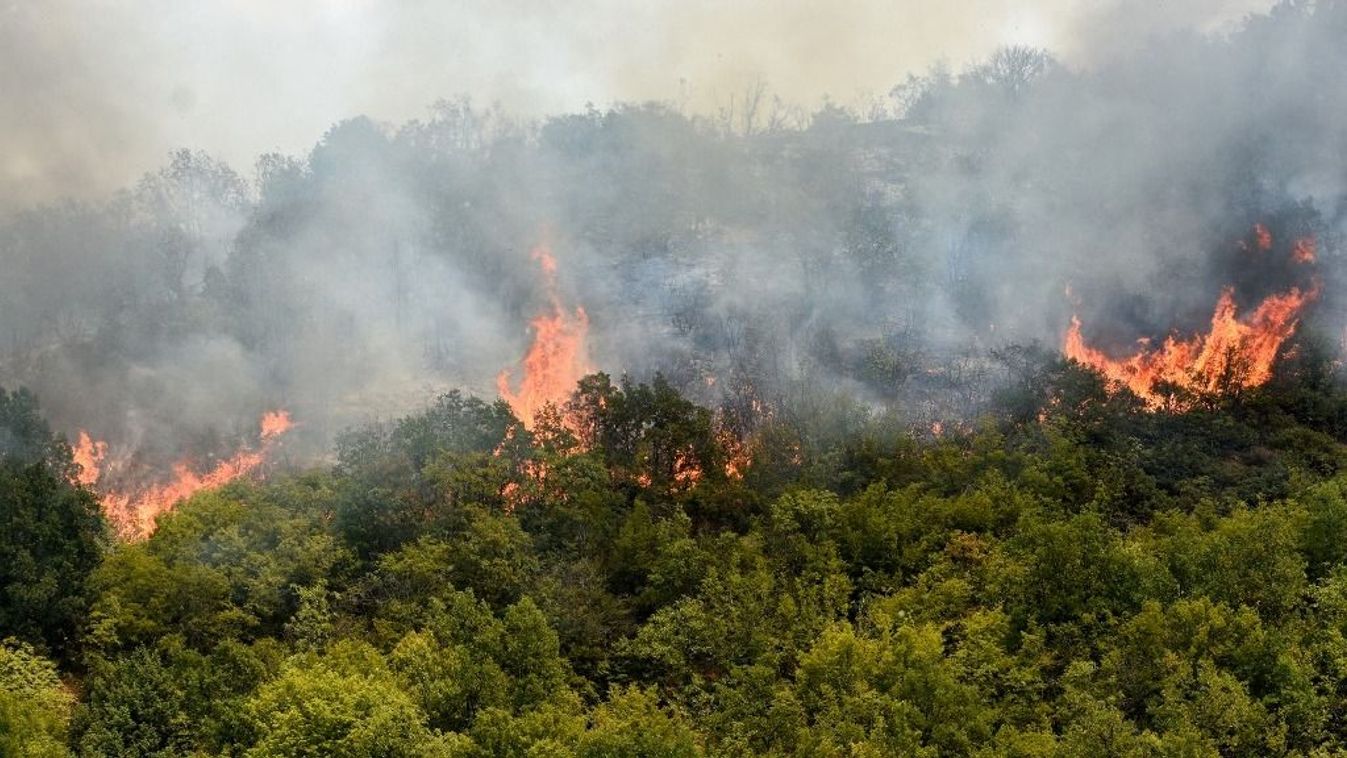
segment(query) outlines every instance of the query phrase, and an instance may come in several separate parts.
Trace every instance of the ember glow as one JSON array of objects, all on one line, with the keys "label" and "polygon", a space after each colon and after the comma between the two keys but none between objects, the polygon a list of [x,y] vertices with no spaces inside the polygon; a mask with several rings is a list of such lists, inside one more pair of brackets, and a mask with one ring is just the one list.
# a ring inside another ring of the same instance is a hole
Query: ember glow
[{"label": "ember glow", "polygon": [[1306,237],[1297,240],[1294,244],[1291,255],[1293,261],[1304,264],[1314,263],[1316,260],[1316,249],[1317,247],[1315,239],[1311,237]]},{"label": "ember glow", "polygon": [[1273,240],[1270,230],[1264,225],[1259,223],[1254,226],[1254,233],[1256,245],[1258,250],[1264,252],[1271,250],[1273,244]]},{"label": "ember glow", "polygon": [[1197,393],[1216,393],[1232,387],[1255,387],[1265,383],[1272,377],[1272,368],[1282,345],[1294,332],[1304,307],[1318,294],[1316,288],[1303,292],[1297,288],[1265,298],[1250,315],[1239,319],[1232,289],[1226,288],[1221,294],[1212,317],[1209,332],[1184,339],[1170,335],[1158,349],[1143,348],[1131,356],[1114,358],[1084,342],[1079,318],[1073,316],[1063,349],[1066,356],[1099,371],[1110,380],[1127,386],[1153,409],[1162,406],[1165,400],[1157,385],[1167,383]]},{"label": "ember glow", "polygon": [[[295,426],[288,411],[280,410],[265,413],[260,420],[260,444],[257,448],[241,450],[201,472],[189,461],[183,460],[174,464],[172,480],[128,490],[108,488],[100,493],[100,501],[106,516],[120,535],[127,539],[145,538],[154,532],[158,515],[170,511],[179,502],[202,490],[216,488],[254,472],[264,463],[280,436]],[[93,440],[86,432],[81,431],[74,452],[75,461],[82,467],[77,480],[86,487],[99,485],[111,469],[116,469],[125,465],[125,461],[107,462],[107,443]]]},{"label": "ember glow", "polygon": [[560,407],[573,392],[578,381],[593,370],[588,355],[586,340],[589,326],[587,314],[580,306],[569,312],[561,303],[556,282],[557,261],[547,246],[541,245],[533,250],[532,257],[541,266],[549,299],[548,311],[532,319],[533,341],[522,362],[522,377],[517,390],[511,387],[511,370],[507,368],[497,376],[497,391],[527,428],[532,429],[536,416],[549,404]]},{"label": "ember glow", "polygon": [[752,455],[747,442],[728,430],[723,430],[716,435],[725,454],[724,472],[727,478],[741,480],[752,462]]},{"label": "ember glow", "polygon": [[[536,497],[540,489],[548,484],[549,467],[544,461],[534,460],[525,460],[520,462],[517,471],[521,479],[507,482],[500,491],[506,512],[515,512],[531,497]],[[566,494],[563,490],[553,493],[562,500],[566,500]]]},{"label": "ember glow", "polygon": [[680,451],[675,455],[673,477],[676,487],[682,489],[688,489],[695,486],[703,477],[703,471],[691,451]]}]

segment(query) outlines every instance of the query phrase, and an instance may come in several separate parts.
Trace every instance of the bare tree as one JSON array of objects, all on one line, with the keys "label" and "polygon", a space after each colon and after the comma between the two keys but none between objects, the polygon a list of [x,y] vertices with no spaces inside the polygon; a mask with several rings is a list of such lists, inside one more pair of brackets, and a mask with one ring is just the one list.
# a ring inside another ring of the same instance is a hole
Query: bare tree
[{"label": "bare tree", "polygon": [[1055,61],[1046,50],[1024,46],[1015,45],[1000,48],[984,63],[971,70],[968,74],[975,80],[1002,90],[1012,96],[1017,96],[1027,89],[1031,82],[1054,66]]},{"label": "bare tree", "polygon": [[719,109],[718,120],[722,129],[728,133],[750,136],[758,132],[758,120],[761,115],[768,89],[765,79],[758,77],[750,81],[745,87],[742,95],[737,96],[732,94],[727,105]]}]

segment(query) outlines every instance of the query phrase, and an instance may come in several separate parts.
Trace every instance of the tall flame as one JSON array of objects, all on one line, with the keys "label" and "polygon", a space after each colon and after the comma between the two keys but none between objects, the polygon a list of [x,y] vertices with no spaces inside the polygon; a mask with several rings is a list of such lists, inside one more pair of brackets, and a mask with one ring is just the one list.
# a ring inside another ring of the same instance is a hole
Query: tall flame
[{"label": "tall flame", "polygon": [[1156,386],[1163,382],[1196,392],[1214,393],[1228,387],[1255,387],[1268,382],[1280,347],[1294,332],[1303,309],[1317,294],[1317,287],[1305,292],[1297,288],[1267,297],[1246,319],[1238,318],[1232,288],[1223,290],[1212,317],[1209,332],[1184,339],[1170,335],[1158,349],[1143,348],[1130,357],[1115,359],[1085,343],[1079,318],[1073,317],[1065,339],[1063,351],[1068,357],[1099,371],[1111,380],[1126,385],[1152,408],[1162,406],[1164,399]]},{"label": "tall flame", "polygon": [[517,391],[511,388],[511,368],[504,369],[497,375],[497,389],[526,427],[531,429],[538,413],[549,404],[560,406],[574,392],[577,382],[592,369],[588,356],[586,341],[589,326],[587,315],[581,306],[570,313],[562,306],[556,283],[557,262],[547,245],[540,245],[532,251],[532,257],[541,267],[549,298],[549,310],[532,319],[533,341],[522,362],[523,374]]},{"label": "tall flame", "polygon": [[107,443],[102,441],[94,441],[86,431],[81,430],[78,435],[78,441],[72,448],[74,462],[80,467],[76,477],[77,482],[83,486],[90,487],[98,480],[102,463],[107,454]]},{"label": "tall flame", "polygon": [[[189,461],[183,460],[173,464],[173,479],[129,492],[110,490],[101,493],[100,502],[106,516],[120,535],[128,539],[148,537],[154,530],[158,516],[171,510],[179,502],[202,490],[216,488],[253,472],[261,466],[273,448],[278,438],[295,425],[287,410],[265,412],[260,421],[260,444],[259,448],[241,450],[202,473],[197,471]],[[77,481],[86,486],[92,486],[99,482],[105,472],[103,466],[107,453],[107,443],[91,439],[87,432],[81,431],[74,452],[75,461],[81,466]]]}]

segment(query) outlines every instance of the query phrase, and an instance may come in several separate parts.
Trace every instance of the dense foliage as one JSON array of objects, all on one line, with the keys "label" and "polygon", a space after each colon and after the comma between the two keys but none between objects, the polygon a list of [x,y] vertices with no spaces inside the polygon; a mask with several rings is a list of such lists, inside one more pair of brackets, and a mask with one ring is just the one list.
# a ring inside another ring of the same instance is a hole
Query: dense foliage
[{"label": "dense foliage", "polygon": [[37,400],[24,390],[10,393],[0,388],[0,533],[0,636],[18,635],[66,659],[74,655],[73,642],[88,613],[87,575],[99,564],[106,533],[94,495],[71,484],[73,465],[69,448],[52,434],[38,412]]},{"label": "dense foliage", "polygon": [[569,406],[525,432],[503,406],[450,393],[419,415],[345,434],[333,467],[202,493],[167,516],[150,540],[111,546],[90,521],[89,494],[67,483],[68,451],[45,430],[28,395],[5,395],[5,429],[32,442],[5,453],[3,496],[6,592],[0,618],[0,742],[6,755],[488,756],[876,755],[1139,756],[1332,755],[1347,746],[1347,403],[1328,365],[1306,347],[1273,385],[1232,397],[1200,398],[1188,413],[1146,413],[1128,393],[1109,394],[1096,375],[1028,349],[1000,356],[1011,371],[997,411],[974,426],[921,440],[854,409],[823,422],[782,411],[761,418],[739,443],[724,415],[691,404],[660,379],[649,385],[587,377]]}]

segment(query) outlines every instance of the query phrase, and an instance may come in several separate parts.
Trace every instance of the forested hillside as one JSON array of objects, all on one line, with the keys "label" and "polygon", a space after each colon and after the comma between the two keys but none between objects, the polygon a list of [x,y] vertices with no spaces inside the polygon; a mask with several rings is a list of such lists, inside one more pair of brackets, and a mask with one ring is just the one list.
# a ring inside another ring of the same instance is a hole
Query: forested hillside
[{"label": "forested hillside", "polygon": [[6,755],[492,756],[871,755],[1158,756],[1333,755],[1347,746],[1347,402],[1330,363],[1308,341],[1267,386],[1230,395],[1194,397],[1192,410],[1151,412],[1125,389],[1109,393],[1099,375],[1034,349],[1001,354],[1009,379],[992,412],[970,427],[919,440],[843,401],[817,415],[775,413],[742,440],[726,433],[725,413],[692,405],[660,378],[647,385],[588,376],[569,404],[525,431],[505,405],[449,393],[416,415],[347,432],[334,465],[203,492],[164,517],[148,540],[114,544],[89,493],[73,484],[69,448],[46,429],[30,394],[4,394],[0,606],[0,742]]},{"label": "forested hillside", "polygon": [[[969,60],[892,70],[893,89],[867,100],[785,101],[761,78],[735,84],[719,108],[697,110],[655,56],[763,54],[810,69],[863,36],[831,17],[801,45],[755,44],[683,52],[659,32],[566,40],[525,12],[526,35],[464,21],[493,3],[314,2],[315,14],[260,2],[123,4],[105,23],[76,0],[0,4],[0,54],[0,82],[24,80],[22,105],[0,110],[0,187],[32,187],[0,207],[0,758],[533,756],[1347,757],[1347,88],[1347,0],[1188,3],[1064,3],[1096,21],[1057,53],[1011,38]],[[423,117],[350,113],[248,166],[194,138],[110,195],[73,187],[130,148],[184,132],[123,133],[96,143],[92,113],[164,112],[180,129],[209,112],[212,129],[273,150],[263,128],[337,92],[303,90],[230,58],[298,55],[258,41],[340,33],[342,49],[305,69],[426,97]],[[644,74],[671,77],[669,94],[514,113],[486,98],[430,90],[416,71],[454,71],[460,54],[547,67],[534,86],[567,95],[642,71],[575,72],[567,49],[638,46]],[[831,14],[829,4],[761,2],[766,35]],[[1045,26],[1054,3],[1015,5],[1007,32]],[[142,13],[155,50],[110,38]],[[129,69],[167,75],[165,90],[133,86]],[[632,23],[618,3],[597,3],[616,31]],[[462,30],[481,43],[450,51],[444,41]],[[434,62],[406,68],[412,49],[434,49]],[[96,72],[119,92],[87,91]],[[275,111],[224,112],[244,100]]]}]

